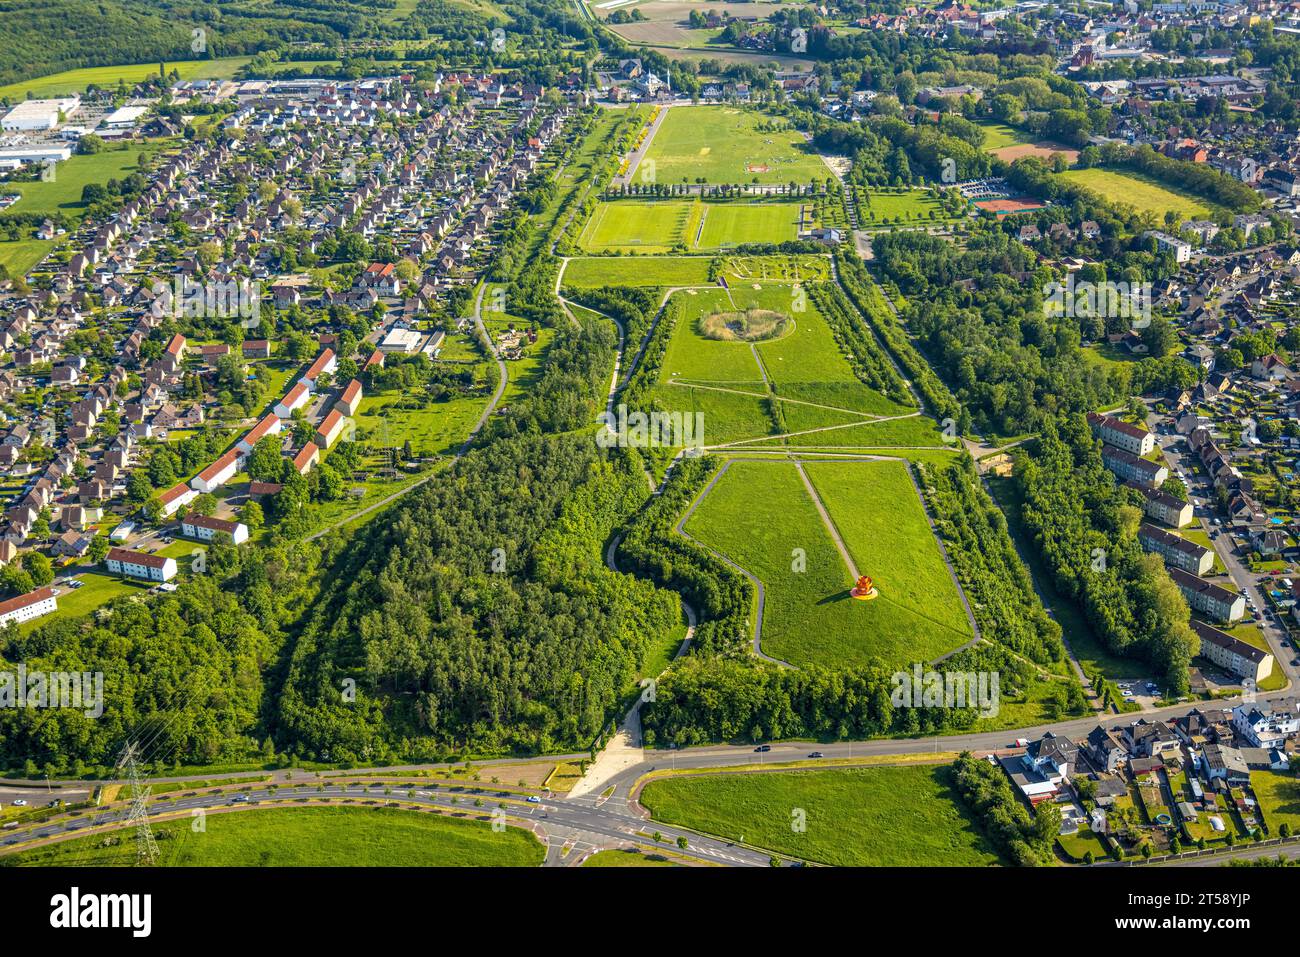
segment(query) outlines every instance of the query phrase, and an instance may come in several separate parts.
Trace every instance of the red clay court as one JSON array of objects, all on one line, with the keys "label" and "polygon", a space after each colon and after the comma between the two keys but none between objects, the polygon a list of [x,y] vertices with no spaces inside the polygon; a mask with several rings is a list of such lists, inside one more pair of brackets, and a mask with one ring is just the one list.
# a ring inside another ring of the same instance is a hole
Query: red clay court
[{"label": "red clay court", "polygon": [[1039,201],[1018,199],[998,198],[994,199],[975,200],[974,205],[979,209],[994,213],[999,216],[1008,215],[1036,210],[1045,208],[1045,204]]}]

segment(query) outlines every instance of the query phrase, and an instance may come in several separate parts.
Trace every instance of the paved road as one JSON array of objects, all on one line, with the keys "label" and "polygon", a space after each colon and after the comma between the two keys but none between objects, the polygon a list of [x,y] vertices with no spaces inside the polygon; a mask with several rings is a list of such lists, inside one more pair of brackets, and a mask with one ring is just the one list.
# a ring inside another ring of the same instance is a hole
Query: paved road
[{"label": "paved road", "polygon": [[[150,818],[160,820],[197,817],[195,812],[224,813],[270,806],[294,806],[330,798],[333,804],[345,799],[375,805],[393,802],[478,817],[501,811],[508,823],[534,831],[551,849],[570,847],[568,856],[548,849],[547,863],[552,866],[571,866],[596,849],[635,846],[645,849],[668,848],[705,862],[733,866],[770,866],[770,854],[731,845],[723,840],[698,835],[685,829],[649,822],[623,801],[591,796],[560,800],[547,796],[528,804],[525,792],[485,784],[440,782],[435,789],[429,782],[411,782],[411,787],[396,788],[381,783],[367,784],[306,782],[274,789],[259,785],[225,793],[205,792],[150,804]],[[84,833],[117,827],[127,821],[128,808],[124,803],[84,817],[65,817],[41,826],[8,833],[0,841],[0,855],[12,852],[20,838],[26,846],[41,846]],[[686,837],[689,847],[683,852],[676,844],[678,837]],[[662,843],[651,839],[655,831],[662,833]],[[248,802],[233,800],[236,793]]]},{"label": "paved road", "polygon": [[1215,496],[1213,484],[1201,469],[1199,457],[1192,452],[1185,439],[1181,435],[1159,431],[1158,427],[1167,420],[1150,412],[1146,424],[1154,432],[1172,475],[1183,473],[1188,490],[1188,495],[1194,506],[1194,526],[1206,532],[1232,583],[1232,590],[1244,591],[1253,603],[1253,607],[1263,612],[1263,620],[1256,623],[1267,641],[1277,665],[1294,687],[1300,679],[1300,668],[1292,664],[1296,651],[1290,647],[1289,634],[1266,610],[1270,608],[1256,582],[1259,577],[1246,566],[1227,526],[1213,524]]},{"label": "paved road", "polygon": [[[267,802],[274,797],[381,799],[450,808],[453,795],[460,803],[460,810],[486,814],[504,799],[508,816],[552,842],[569,843],[580,855],[555,853],[553,863],[576,864],[581,855],[597,848],[627,846],[655,847],[655,843],[641,834],[659,831],[671,842],[686,835],[692,855],[713,863],[740,866],[769,866],[769,853],[735,846],[725,841],[697,835],[685,829],[648,821],[636,800],[637,782],[652,770],[723,768],[805,760],[811,751],[820,751],[828,759],[926,755],[968,750],[981,755],[1007,748],[1016,738],[1037,738],[1048,730],[1080,740],[1098,723],[1111,728],[1136,720],[1137,713],[1099,718],[1091,717],[998,732],[834,743],[784,742],[771,744],[769,752],[756,752],[751,745],[717,745],[679,750],[655,749],[644,751],[644,758],[608,778],[600,795],[591,794],[560,800],[547,797],[535,806],[521,800],[526,791],[470,782],[440,782],[436,791],[425,782],[413,784],[417,796],[408,798],[403,787],[385,798],[382,784],[355,788],[348,779],[363,773],[361,769],[342,771],[317,781],[286,781],[275,795],[266,785],[255,785],[245,792],[251,800]],[[119,807],[76,818],[65,816],[38,827],[18,829],[0,836],[0,855],[20,840],[49,842],[82,833],[92,827],[122,824],[126,807]],[[151,805],[152,815],[229,808],[230,795],[207,792]],[[1187,705],[1145,710],[1141,716],[1151,719],[1176,717],[1190,709]],[[398,777],[406,771],[449,767],[445,764],[373,769]],[[303,771],[287,769],[276,773],[280,780]],[[1258,695],[1261,700],[1284,697],[1283,691]],[[478,764],[483,767],[520,760],[516,758]],[[483,800],[484,808],[471,807],[475,798]],[[84,782],[55,782],[81,788]],[[1228,707],[1237,699],[1223,699],[1220,704]],[[567,755],[574,760],[587,755]]]}]

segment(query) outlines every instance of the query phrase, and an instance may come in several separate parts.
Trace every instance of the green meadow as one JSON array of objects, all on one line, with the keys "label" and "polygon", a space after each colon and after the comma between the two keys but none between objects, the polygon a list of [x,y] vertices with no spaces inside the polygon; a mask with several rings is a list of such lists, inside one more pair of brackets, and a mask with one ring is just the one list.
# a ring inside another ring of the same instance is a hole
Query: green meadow
[{"label": "green meadow", "polygon": [[648,782],[639,799],[656,820],[687,827],[803,859],[836,866],[991,866],[1002,861],[954,790],[948,765],[926,765],[754,773],[718,773],[667,777]]}]

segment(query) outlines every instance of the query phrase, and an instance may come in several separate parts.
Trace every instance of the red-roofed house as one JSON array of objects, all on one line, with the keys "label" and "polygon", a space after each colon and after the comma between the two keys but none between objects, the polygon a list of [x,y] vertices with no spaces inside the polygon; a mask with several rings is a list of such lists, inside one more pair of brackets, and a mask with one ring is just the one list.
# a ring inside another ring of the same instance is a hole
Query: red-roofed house
[{"label": "red-roofed house", "polygon": [[233,449],[224,454],[201,472],[190,483],[192,488],[202,493],[210,493],[224,485],[237,473],[239,465],[239,453]]},{"label": "red-roofed house", "polygon": [[276,412],[271,412],[239,440],[236,447],[244,454],[250,453],[259,441],[268,436],[279,434],[282,429],[281,419]]},{"label": "red-roofed house", "polygon": [[322,375],[333,373],[337,365],[336,355],[331,348],[325,348],[316,359],[299,381],[310,389],[314,390],[318,381]]},{"label": "red-roofed house", "polygon": [[306,475],[319,461],[320,448],[313,442],[308,442],[293,459],[293,466],[300,475]]}]

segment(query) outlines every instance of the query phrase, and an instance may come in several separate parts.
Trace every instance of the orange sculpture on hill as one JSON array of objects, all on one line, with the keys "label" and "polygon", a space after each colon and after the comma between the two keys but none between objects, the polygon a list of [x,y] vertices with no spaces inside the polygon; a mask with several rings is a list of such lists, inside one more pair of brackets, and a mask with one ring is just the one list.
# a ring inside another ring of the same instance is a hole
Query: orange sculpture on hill
[{"label": "orange sculpture on hill", "polygon": [[858,578],[855,586],[850,593],[854,599],[863,600],[870,600],[878,597],[878,592],[874,585],[873,581],[869,576],[863,575]]}]

